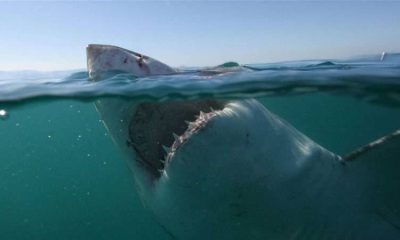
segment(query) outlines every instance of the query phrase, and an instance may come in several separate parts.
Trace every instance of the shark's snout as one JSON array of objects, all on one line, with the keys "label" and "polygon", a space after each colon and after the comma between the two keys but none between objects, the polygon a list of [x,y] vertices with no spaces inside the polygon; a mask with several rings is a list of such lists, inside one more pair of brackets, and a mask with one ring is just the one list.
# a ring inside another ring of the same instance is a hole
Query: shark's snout
[{"label": "shark's snout", "polygon": [[101,79],[101,74],[110,71],[118,71],[131,73],[138,77],[159,74],[168,74],[175,73],[175,70],[168,66],[162,63],[142,54],[121,48],[115,46],[105,45],[91,44],[86,47],[87,57],[87,66],[90,78],[96,80]]}]

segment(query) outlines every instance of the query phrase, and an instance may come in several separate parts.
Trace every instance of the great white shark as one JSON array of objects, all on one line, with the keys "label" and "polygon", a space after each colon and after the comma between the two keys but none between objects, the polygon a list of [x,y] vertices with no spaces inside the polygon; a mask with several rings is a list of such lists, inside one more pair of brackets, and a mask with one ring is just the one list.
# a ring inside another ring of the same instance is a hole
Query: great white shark
[{"label": "great white shark", "polygon": [[[125,153],[132,171],[137,189],[143,203],[152,213],[173,239],[396,239],[400,239],[400,162],[400,130],[356,150],[344,157],[331,152],[319,145],[297,130],[284,120],[271,112],[255,99],[235,100],[203,99],[187,101],[137,102],[125,99],[110,98],[97,100],[96,106],[106,127],[115,141]],[[176,70],[169,66],[145,55],[114,46],[92,44],[87,47],[87,61],[90,78],[94,81],[101,81],[101,75],[109,71],[124,71],[139,77],[161,74],[176,74]]]}]

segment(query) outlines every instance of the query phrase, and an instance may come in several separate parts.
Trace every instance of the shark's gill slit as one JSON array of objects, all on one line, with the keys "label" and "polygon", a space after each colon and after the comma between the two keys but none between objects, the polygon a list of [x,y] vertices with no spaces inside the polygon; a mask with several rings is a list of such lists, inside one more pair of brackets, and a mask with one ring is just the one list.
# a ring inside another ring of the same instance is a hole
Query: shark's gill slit
[{"label": "shark's gill slit", "polygon": [[221,100],[214,100],[209,99],[205,100],[181,101],[176,101],[156,103],[141,103],[137,108],[129,125],[129,134],[128,145],[133,148],[139,157],[139,161],[146,167],[152,175],[157,178],[161,176],[161,172],[165,167],[167,162],[171,160],[174,151],[185,141],[189,138],[192,133],[202,128],[211,117],[215,115],[215,112],[224,108],[225,102]]}]

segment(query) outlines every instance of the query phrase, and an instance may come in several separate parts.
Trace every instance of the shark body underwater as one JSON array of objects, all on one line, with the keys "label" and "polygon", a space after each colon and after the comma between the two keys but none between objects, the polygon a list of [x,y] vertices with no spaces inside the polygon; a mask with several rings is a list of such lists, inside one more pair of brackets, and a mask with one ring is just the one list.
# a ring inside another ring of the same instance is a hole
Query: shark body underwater
[{"label": "shark body underwater", "polygon": [[[255,99],[235,100],[205,99],[185,101],[150,102],[136,102],[132,100],[111,98],[96,101],[96,106],[110,134],[126,155],[135,180],[137,191],[142,201],[173,239],[377,239],[382,237],[386,239],[400,239],[400,184],[399,163],[400,149],[399,130],[365,146],[344,157],[335,154],[322,147],[291,126],[284,120],[269,111]],[[100,74],[112,70],[124,71],[139,77],[160,74],[175,74],[176,70],[150,57],[114,46],[92,44],[87,47],[88,69],[92,81],[101,81]]]}]

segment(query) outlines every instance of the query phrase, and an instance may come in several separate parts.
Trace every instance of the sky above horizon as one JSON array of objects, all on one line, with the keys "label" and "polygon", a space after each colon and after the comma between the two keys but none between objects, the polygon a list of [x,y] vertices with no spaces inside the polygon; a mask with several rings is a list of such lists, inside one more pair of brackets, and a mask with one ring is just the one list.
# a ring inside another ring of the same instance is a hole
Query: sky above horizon
[{"label": "sky above horizon", "polygon": [[262,63],[294,60],[343,58],[360,55],[377,54],[384,52],[400,52],[400,1],[357,1],[353,2],[341,1],[286,1],[282,2],[274,1],[195,1],[164,1],[137,2],[108,2],[79,1],[49,2],[0,2],[0,71],[29,69],[36,70],[61,70],[86,68],[85,47],[91,43],[108,44],[120,46],[155,58],[172,66],[211,66],[230,61],[236,61],[240,63]]}]

